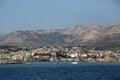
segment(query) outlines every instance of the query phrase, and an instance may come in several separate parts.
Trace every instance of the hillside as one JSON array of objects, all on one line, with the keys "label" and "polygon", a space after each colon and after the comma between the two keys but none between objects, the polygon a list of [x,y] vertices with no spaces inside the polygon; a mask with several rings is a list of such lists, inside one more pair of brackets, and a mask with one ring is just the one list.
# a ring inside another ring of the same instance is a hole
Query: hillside
[{"label": "hillside", "polygon": [[80,46],[84,45],[87,46],[91,46],[95,47],[98,46],[102,46],[111,45],[120,46],[120,24],[115,24],[113,25],[107,26],[91,25],[78,25],[73,27],[69,27],[64,29],[48,30],[38,30],[34,31],[30,30],[24,31],[16,31],[9,34],[5,35],[4,36],[0,35],[0,43],[1,47],[3,45],[18,46],[31,47],[48,46],[74,46],[72,45]]}]

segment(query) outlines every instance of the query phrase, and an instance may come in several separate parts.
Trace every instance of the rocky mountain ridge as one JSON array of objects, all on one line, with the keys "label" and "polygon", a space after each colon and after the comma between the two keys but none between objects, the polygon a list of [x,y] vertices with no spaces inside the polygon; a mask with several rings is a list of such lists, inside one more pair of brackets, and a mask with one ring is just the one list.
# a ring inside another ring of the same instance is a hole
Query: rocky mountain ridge
[{"label": "rocky mountain ridge", "polygon": [[0,35],[0,46],[7,45],[14,46],[31,47],[48,46],[83,46],[81,45],[90,46],[95,46],[114,45],[112,44],[120,46],[120,24],[115,24],[113,25],[107,26],[91,25],[78,25],[73,27],[69,27],[64,29],[48,30],[39,30],[33,31],[35,30],[20,31],[16,31],[3,36]]}]

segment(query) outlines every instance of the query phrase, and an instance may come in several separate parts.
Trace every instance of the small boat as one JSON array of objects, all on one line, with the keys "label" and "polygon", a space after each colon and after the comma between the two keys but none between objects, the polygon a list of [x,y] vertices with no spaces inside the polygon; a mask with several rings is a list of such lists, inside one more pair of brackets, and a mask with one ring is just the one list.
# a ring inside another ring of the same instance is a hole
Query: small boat
[{"label": "small boat", "polygon": [[56,52],[55,54],[54,63],[57,64],[59,63],[58,58],[57,60]]},{"label": "small boat", "polygon": [[71,64],[79,64],[77,63],[79,62],[75,61],[76,55],[75,54],[71,54]]},{"label": "small boat", "polygon": [[78,62],[72,62],[72,64],[78,64]]}]

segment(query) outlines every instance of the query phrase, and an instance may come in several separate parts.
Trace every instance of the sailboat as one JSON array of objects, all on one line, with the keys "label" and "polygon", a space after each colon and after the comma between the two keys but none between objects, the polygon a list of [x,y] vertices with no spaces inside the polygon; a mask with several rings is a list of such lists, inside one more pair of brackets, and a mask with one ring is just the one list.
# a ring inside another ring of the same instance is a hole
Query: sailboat
[{"label": "sailboat", "polygon": [[31,62],[28,62],[26,58],[25,57],[23,63],[26,64],[31,64]]},{"label": "sailboat", "polygon": [[55,52],[55,54],[54,63],[57,64],[58,64],[58,62],[57,57]]}]

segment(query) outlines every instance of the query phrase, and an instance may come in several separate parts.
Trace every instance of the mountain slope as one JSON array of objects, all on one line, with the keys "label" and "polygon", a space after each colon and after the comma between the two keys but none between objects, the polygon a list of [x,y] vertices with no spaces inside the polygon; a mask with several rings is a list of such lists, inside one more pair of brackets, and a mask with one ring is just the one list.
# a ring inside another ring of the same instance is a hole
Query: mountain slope
[{"label": "mountain slope", "polygon": [[4,37],[4,38],[0,36],[0,45],[4,45],[19,46],[33,47],[46,46],[71,46],[75,45],[79,46],[84,45],[94,46],[98,46],[111,45],[109,44],[113,45],[117,45],[120,44],[120,24],[114,24],[116,25],[107,26],[107,27],[96,25],[78,25],[74,27],[64,28],[66,29],[49,30],[38,30],[34,31],[30,30],[26,31],[16,31],[9,34],[5,36]]},{"label": "mountain slope", "polygon": [[0,33],[0,42],[4,40],[5,36],[5,35]]},{"label": "mountain slope", "polygon": [[31,47],[29,46],[33,47],[46,46],[56,45],[61,46],[63,46],[68,45],[72,43],[76,43],[77,41],[74,37],[74,36],[69,35],[61,34],[57,32],[49,32],[49,33],[45,31],[46,32],[40,33],[39,31],[39,33],[35,31],[15,31],[17,32],[13,32],[9,34],[8,34],[4,40],[0,42],[0,45],[4,45],[17,46],[22,46]]}]

